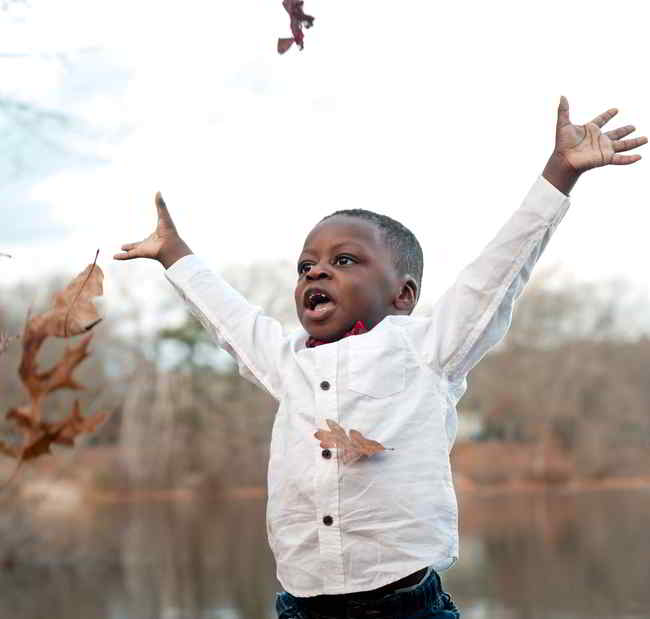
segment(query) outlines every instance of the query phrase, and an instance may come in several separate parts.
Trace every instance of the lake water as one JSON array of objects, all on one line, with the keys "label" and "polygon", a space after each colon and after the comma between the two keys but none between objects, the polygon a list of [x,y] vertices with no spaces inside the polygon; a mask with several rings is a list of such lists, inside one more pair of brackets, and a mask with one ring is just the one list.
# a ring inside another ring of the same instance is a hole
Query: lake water
[{"label": "lake water", "polygon": [[[274,619],[275,592],[281,590],[266,538],[264,499],[233,499],[225,504],[186,501],[119,504],[100,504],[53,516],[33,508],[14,515],[15,523],[5,524],[0,555],[0,619]],[[489,497],[461,496],[461,557],[458,564],[443,574],[443,582],[466,619],[594,619],[650,618],[650,490],[611,490],[576,493],[547,492]]]}]

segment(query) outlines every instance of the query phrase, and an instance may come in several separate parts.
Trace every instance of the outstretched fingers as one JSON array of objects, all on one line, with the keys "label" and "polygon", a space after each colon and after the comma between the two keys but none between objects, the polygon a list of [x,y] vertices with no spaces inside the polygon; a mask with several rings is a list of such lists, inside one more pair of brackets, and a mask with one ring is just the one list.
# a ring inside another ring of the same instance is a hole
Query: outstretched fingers
[{"label": "outstretched fingers", "polygon": [[611,108],[594,118],[591,122],[595,124],[599,127],[602,127],[618,113],[618,108]]},{"label": "outstretched fingers", "polygon": [[628,126],[621,127],[615,130],[611,130],[603,134],[612,140],[617,140],[628,135],[634,131],[635,131],[635,127],[632,125],[626,125]]},{"label": "outstretched fingers", "polygon": [[648,142],[648,138],[644,136],[641,137],[613,142],[613,150],[616,152],[620,152],[629,150],[640,146]]},{"label": "outstretched fingers", "polygon": [[614,165],[628,165],[636,162],[641,159],[641,155],[624,155],[614,154],[611,163]]},{"label": "outstretched fingers", "polygon": [[[648,142],[648,138],[645,136],[635,138],[615,141],[612,143],[612,147],[615,153],[613,156],[611,163],[615,165],[628,165],[636,162],[641,159],[641,155],[619,155],[618,153],[630,150],[639,147]],[[626,135],[633,131],[635,127],[629,126],[610,132],[613,134]]]},{"label": "outstretched fingers", "polygon": [[121,245],[122,253],[115,254],[112,258],[119,260],[129,259],[134,256],[128,252],[133,249],[141,243],[128,243]]}]

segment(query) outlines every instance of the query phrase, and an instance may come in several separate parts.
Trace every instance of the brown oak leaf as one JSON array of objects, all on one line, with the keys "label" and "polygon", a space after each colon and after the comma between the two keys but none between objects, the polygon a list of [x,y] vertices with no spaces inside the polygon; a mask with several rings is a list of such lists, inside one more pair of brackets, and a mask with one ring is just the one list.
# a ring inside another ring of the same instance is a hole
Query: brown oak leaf
[{"label": "brown oak leaf", "polygon": [[357,430],[351,429],[348,436],[343,428],[335,421],[331,419],[325,419],[330,430],[320,429],[314,433],[314,437],[318,439],[322,448],[337,448],[342,449],[342,460],[344,464],[350,464],[357,461],[363,456],[370,456],[385,450],[394,450],[394,448],[389,448],[385,447],[380,443],[374,440],[366,438]]},{"label": "brown oak leaf", "polygon": [[[54,423],[42,422],[35,427],[31,427],[31,438],[23,447],[22,460],[28,460],[43,454],[51,453],[50,445],[54,443],[69,446],[74,445],[74,438],[80,434],[92,432],[107,419],[107,414],[103,412],[83,417],[80,410],[79,400],[75,400],[72,412],[65,418],[59,422]],[[13,411],[7,414],[8,419]]]},{"label": "brown oak leaf", "polygon": [[303,27],[307,29],[314,25],[314,17],[304,13],[303,8],[304,0],[283,0],[283,6],[290,17],[290,26],[293,36],[290,38],[279,38],[277,46],[278,53],[283,54],[293,45],[294,41],[302,50],[304,46],[304,37],[302,29]]},{"label": "brown oak leaf", "polygon": [[40,405],[44,397],[57,390],[64,388],[78,390],[84,388],[72,376],[73,371],[83,360],[89,356],[88,347],[92,337],[91,333],[81,339],[77,346],[66,347],[62,358],[52,367],[48,370],[39,373],[36,357],[45,338],[41,334],[28,326],[23,338],[23,354],[19,370],[19,375],[31,398],[31,414],[37,422],[40,421]]},{"label": "brown oak leaf", "polygon": [[86,332],[94,326],[101,320],[92,299],[103,294],[103,272],[96,262],[97,255],[94,262],[72,280],[62,291],[55,293],[53,300],[55,306],[48,311],[31,319],[31,328],[40,334],[61,337],[68,337]]},{"label": "brown oak leaf", "polygon": [[22,442],[16,446],[0,440],[0,453],[17,459],[18,463],[12,479],[16,474],[22,462],[50,452],[50,447],[53,443],[70,446],[74,444],[74,439],[80,434],[94,431],[109,415],[101,412],[83,418],[77,399],[70,415],[59,421],[50,422],[43,419],[43,400],[52,392],[64,388],[77,390],[85,388],[73,378],[73,372],[82,361],[89,356],[88,347],[93,334],[86,335],[76,346],[66,347],[62,357],[47,371],[38,371],[37,356],[47,336],[70,337],[88,331],[101,320],[91,299],[102,294],[103,273],[96,263],[97,255],[95,261],[70,282],[64,289],[54,295],[53,303],[54,307],[42,314],[27,319],[22,339],[22,356],[18,373],[29,396],[29,403],[9,410],[6,415],[22,436]]}]

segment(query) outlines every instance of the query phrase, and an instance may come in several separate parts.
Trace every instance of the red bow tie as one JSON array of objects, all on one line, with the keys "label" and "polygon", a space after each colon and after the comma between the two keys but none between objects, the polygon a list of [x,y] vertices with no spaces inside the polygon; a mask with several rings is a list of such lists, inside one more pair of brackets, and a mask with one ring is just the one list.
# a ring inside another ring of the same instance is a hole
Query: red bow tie
[{"label": "red bow tie", "polygon": [[[353,327],[340,338],[341,339],[348,336],[361,334],[367,332],[368,330],[362,321],[357,321]],[[313,347],[324,344],[329,343],[325,341],[317,339],[311,336],[306,340],[306,347]]]}]

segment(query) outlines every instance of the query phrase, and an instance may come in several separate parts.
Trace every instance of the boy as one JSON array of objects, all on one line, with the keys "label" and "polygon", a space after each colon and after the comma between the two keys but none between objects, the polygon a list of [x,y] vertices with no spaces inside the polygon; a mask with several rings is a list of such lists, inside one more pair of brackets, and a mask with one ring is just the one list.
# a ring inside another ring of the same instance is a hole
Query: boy
[{"label": "boy", "polygon": [[[125,244],[115,259],[152,258],[162,262],[168,279],[215,340],[236,358],[241,373],[268,390],[280,402],[272,430],[268,477],[267,534],[276,561],[278,579],[286,590],[276,598],[279,619],[459,617],[457,609],[442,588],[438,572],[449,568],[458,558],[457,508],[449,461],[457,426],[456,405],[466,388],[466,375],[490,348],[502,339],[509,325],[514,304],[549,239],[568,208],[570,190],[584,170],[611,164],[632,164],[641,157],[618,154],[647,143],[646,137],[621,140],[635,129],[629,125],[603,134],[599,129],[618,112],[612,108],[582,127],[570,123],[568,101],[560,98],[554,151],[523,203],[477,259],[462,271],[457,281],[438,301],[430,317],[412,317],[422,277],[422,252],[414,235],[395,220],[363,210],[340,211],[324,218],[308,235],[299,260],[295,302],[303,330],[285,337],[279,324],[248,302],[200,261],[180,238],[159,193],[156,197],[158,220],[156,231],[142,242]],[[327,428],[326,418],[395,449],[347,464],[335,450],[321,448],[313,432]]]}]

